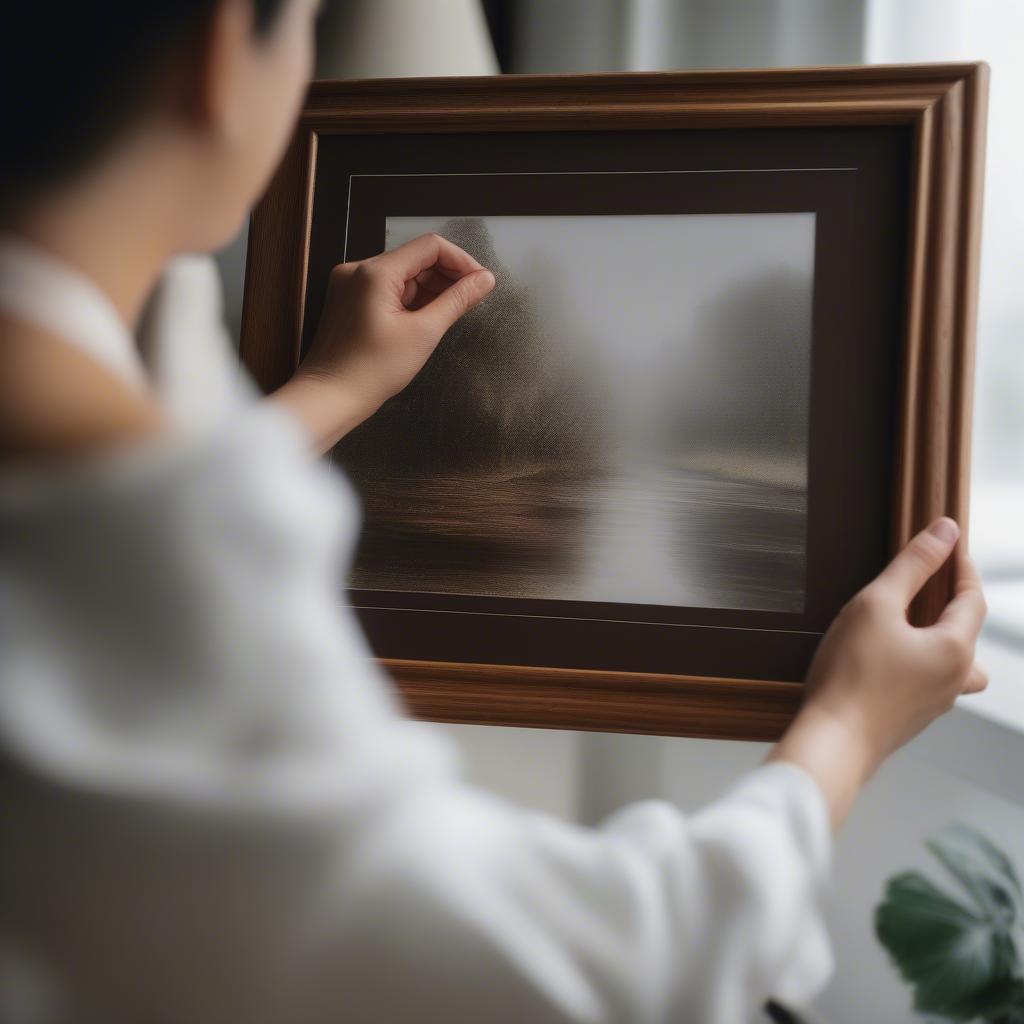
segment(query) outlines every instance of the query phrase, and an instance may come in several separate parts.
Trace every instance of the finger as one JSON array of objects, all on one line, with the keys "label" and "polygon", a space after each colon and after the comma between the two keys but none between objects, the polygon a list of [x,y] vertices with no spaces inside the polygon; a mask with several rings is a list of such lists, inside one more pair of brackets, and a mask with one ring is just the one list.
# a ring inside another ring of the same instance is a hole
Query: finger
[{"label": "finger", "polygon": [[436,268],[432,268],[422,272],[407,282],[403,291],[402,302],[405,307],[411,310],[417,310],[445,290],[454,282],[450,272],[444,272]]},{"label": "finger", "polygon": [[877,585],[892,591],[905,608],[927,581],[947,560],[959,536],[959,526],[951,519],[944,517],[934,521],[927,529],[920,532],[898,553],[876,580]]},{"label": "finger", "polygon": [[981,589],[981,578],[973,561],[961,547],[956,556],[956,583],[955,588],[957,593],[964,589]]},{"label": "finger", "polygon": [[941,628],[953,630],[974,639],[980,631],[987,611],[987,607],[977,569],[967,555],[961,552],[957,554],[956,571],[955,596],[943,611],[936,625]]},{"label": "finger", "polygon": [[975,664],[972,668],[962,690],[962,694],[971,694],[980,692],[986,689],[989,681],[988,673],[979,665]]},{"label": "finger", "polygon": [[495,284],[494,276],[487,269],[480,269],[461,277],[419,310],[416,315],[430,320],[434,331],[440,336],[457,320],[491,292]]},{"label": "finger", "polygon": [[353,261],[336,265],[332,268],[331,275],[332,279],[340,281],[346,281],[352,276],[359,265],[361,261]]},{"label": "finger", "polygon": [[454,277],[460,277],[480,269],[482,265],[469,254],[451,242],[436,234],[427,234],[414,239],[390,251],[372,258],[374,263],[407,281],[424,271],[434,267],[450,273]]}]

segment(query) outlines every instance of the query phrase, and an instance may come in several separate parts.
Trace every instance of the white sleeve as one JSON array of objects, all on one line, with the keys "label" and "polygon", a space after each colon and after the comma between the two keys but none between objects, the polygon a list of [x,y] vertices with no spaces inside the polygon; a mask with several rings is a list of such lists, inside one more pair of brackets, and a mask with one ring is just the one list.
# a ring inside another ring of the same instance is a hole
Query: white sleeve
[{"label": "white sleeve", "polygon": [[0,800],[6,825],[0,858],[0,945],[32,958],[83,1020],[93,1011],[110,1021],[149,1019],[158,1005],[167,1019],[271,1021],[739,1022],[746,1020],[769,994],[799,1003],[822,987],[832,965],[818,907],[831,844],[824,801],[813,782],[796,767],[778,764],[759,769],[718,802],[688,819],[666,803],[634,804],[594,831],[522,810],[459,782],[449,746],[434,729],[401,717],[338,590],[359,522],[351,491],[303,459],[303,438],[283,414],[264,408],[209,436],[169,441],[43,480],[6,481],[0,492],[4,645],[0,658]]}]

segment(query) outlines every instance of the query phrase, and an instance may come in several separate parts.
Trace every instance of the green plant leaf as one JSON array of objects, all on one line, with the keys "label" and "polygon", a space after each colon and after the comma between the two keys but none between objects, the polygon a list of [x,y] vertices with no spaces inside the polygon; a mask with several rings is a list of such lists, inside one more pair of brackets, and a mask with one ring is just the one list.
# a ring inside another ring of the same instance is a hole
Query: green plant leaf
[{"label": "green plant leaf", "polygon": [[1008,994],[1002,1005],[997,1008],[987,1019],[990,1024],[1024,1024],[1024,980],[1018,979],[1012,985]]},{"label": "green plant leaf", "polygon": [[926,843],[927,847],[972,897],[979,911],[994,921],[1005,920],[1009,928],[1021,917],[1021,908],[1024,901],[1020,882],[1010,859],[983,835],[965,824],[954,824]]},{"label": "green plant leaf", "polygon": [[891,878],[876,913],[876,933],[906,981],[914,986],[914,1007],[919,1012],[936,1014],[960,1021],[995,1013],[1004,1006],[1017,979],[1017,951],[1002,914],[997,920],[959,903],[918,872],[907,872]]}]

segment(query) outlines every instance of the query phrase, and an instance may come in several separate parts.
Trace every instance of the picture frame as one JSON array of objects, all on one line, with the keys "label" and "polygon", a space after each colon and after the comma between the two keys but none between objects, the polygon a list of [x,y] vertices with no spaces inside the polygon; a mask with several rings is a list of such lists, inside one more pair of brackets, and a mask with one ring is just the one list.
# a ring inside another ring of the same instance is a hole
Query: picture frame
[{"label": "picture frame", "polygon": [[[687,229],[665,243],[676,253],[693,225],[747,224],[751,238],[798,237],[798,216],[813,216],[813,285],[808,302],[806,415],[799,450],[803,487],[788,529],[803,545],[785,561],[761,558],[763,579],[798,565],[799,596],[760,601],[765,586],[743,577],[753,605],[707,602],[679,607],[667,599],[632,602],[508,583],[498,570],[493,588],[480,594],[471,582],[446,592],[443,567],[423,585],[354,586],[348,593],[374,651],[414,714],[433,720],[754,740],[778,737],[800,704],[804,674],[820,637],[842,606],[919,529],[941,513],[967,522],[971,404],[987,80],[983,63],[701,72],[315,82],[281,167],[251,218],[240,355],[262,389],[272,392],[294,373],[316,322],[331,265],[382,251],[392,231],[434,220],[458,226],[465,217],[495,233],[517,218],[575,218],[531,237],[563,240],[592,229],[633,232],[632,253],[647,252],[644,231]],[[910,610],[915,624],[932,622],[952,592],[948,568],[928,586]],[[369,534],[379,505],[368,500]],[[742,397],[716,404],[743,410]],[[545,548],[532,554],[545,570]],[[387,568],[387,530],[380,564]]]}]

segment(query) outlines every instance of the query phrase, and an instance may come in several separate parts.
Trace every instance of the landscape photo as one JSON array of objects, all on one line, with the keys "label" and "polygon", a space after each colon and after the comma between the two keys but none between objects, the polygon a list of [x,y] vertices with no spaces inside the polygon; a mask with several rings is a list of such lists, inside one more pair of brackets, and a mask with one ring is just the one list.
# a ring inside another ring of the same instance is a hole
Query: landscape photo
[{"label": "landscape photo", "polygon": [[387,249],[432,230],[461,245],[496,275],[493,294],[450,329],[416,380],[337,446],[334,456],[361,494],[365,520],[349,583],[355,588],[669,606],[802,612],[805,598],[808,421],[815,220],[813,213],[660,215],[388,217]]}]

